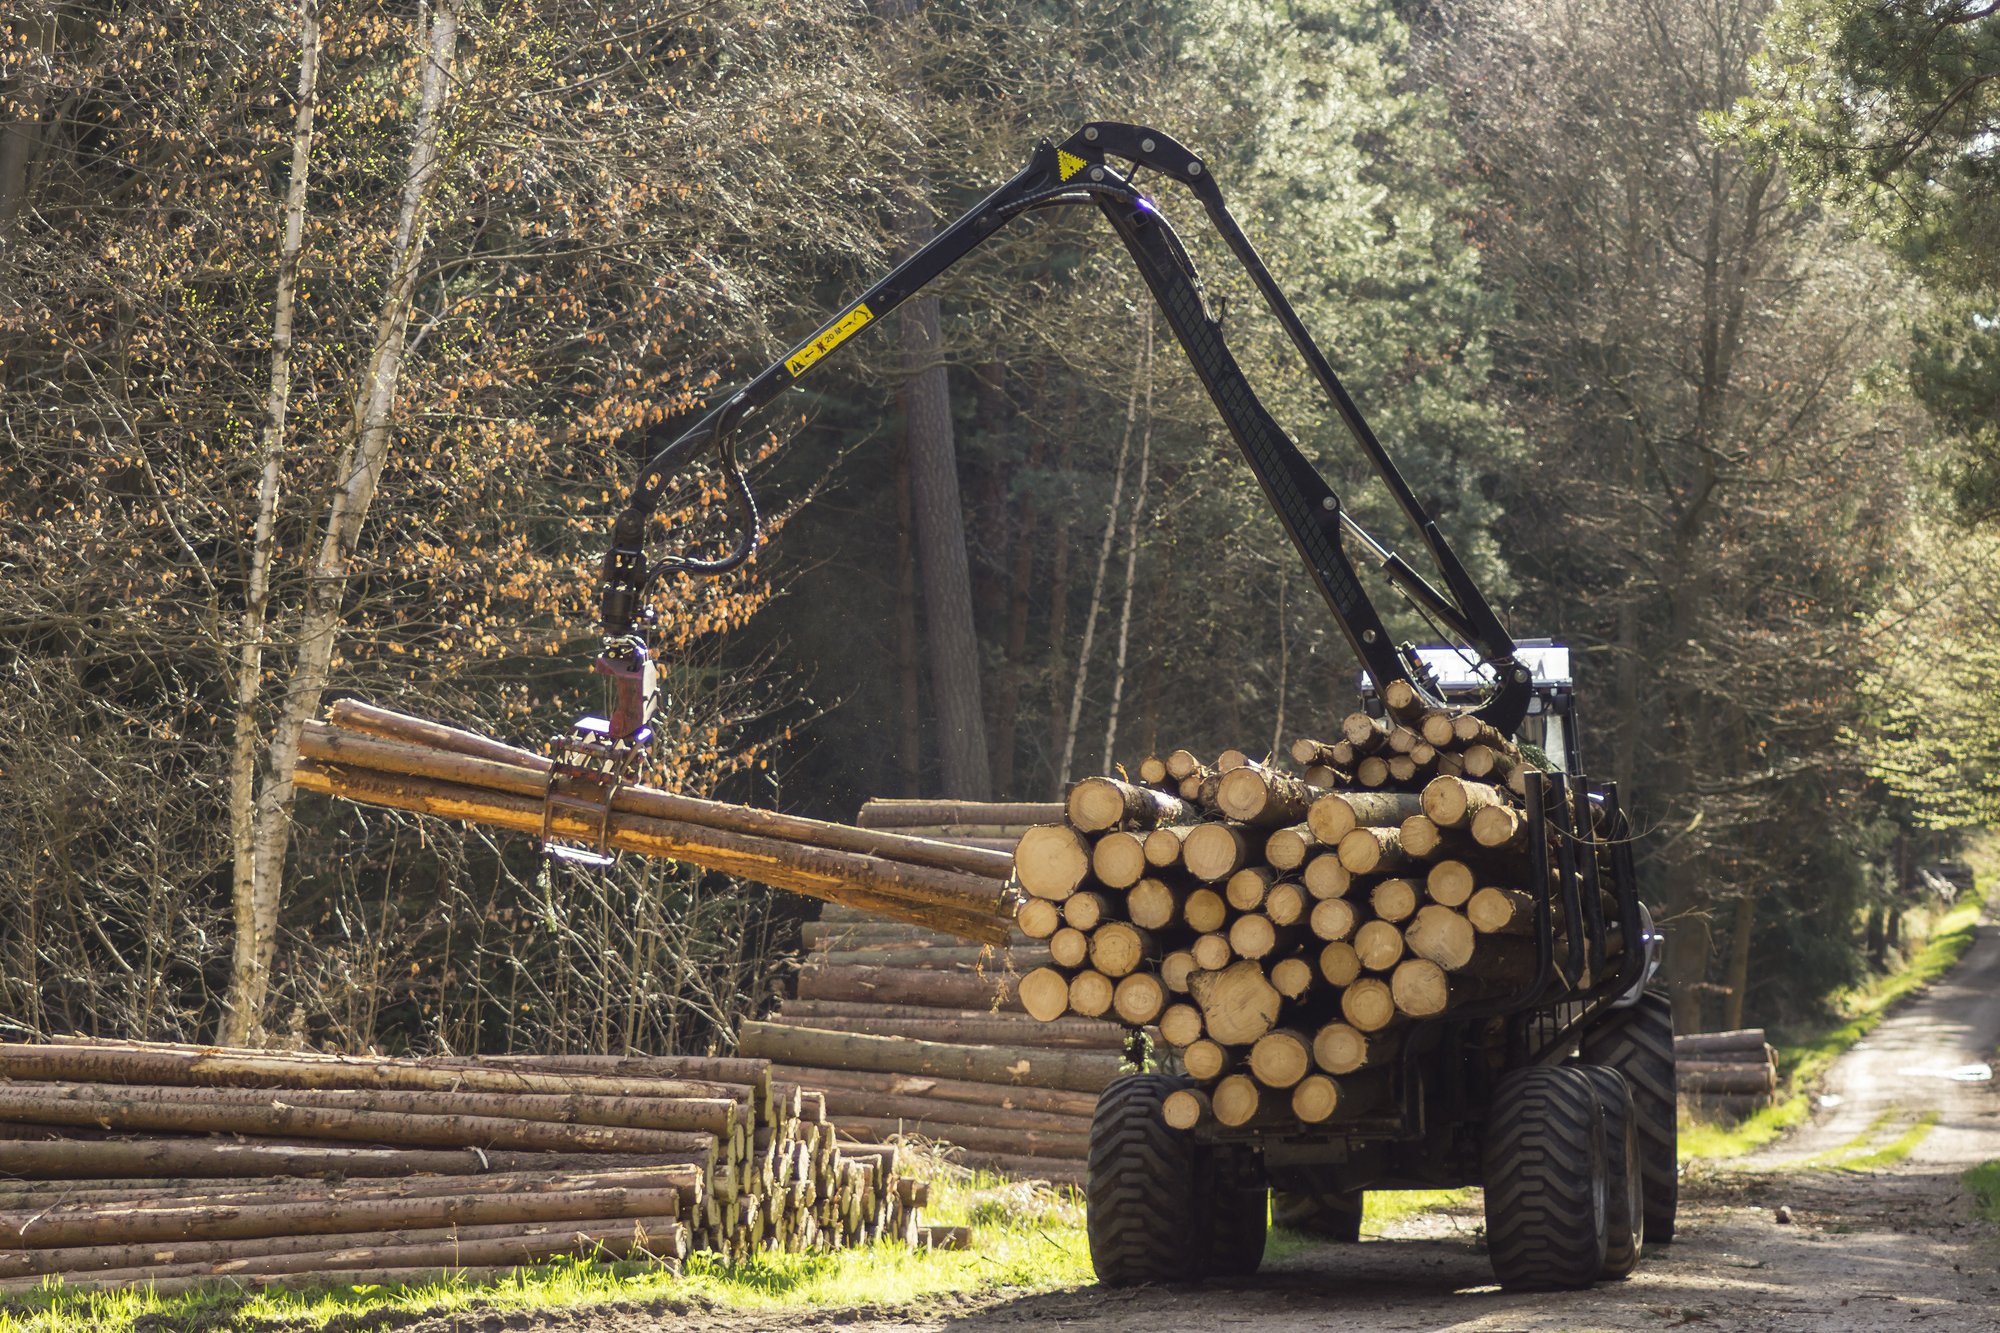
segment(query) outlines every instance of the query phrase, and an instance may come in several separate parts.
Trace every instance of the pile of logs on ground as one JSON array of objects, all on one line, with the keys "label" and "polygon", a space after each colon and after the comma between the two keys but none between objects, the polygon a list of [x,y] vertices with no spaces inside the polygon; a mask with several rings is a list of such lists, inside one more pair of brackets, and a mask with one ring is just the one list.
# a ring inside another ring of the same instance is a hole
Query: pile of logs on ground
[{"label": "pile of logs on ground", "polygon": [[1414,713],[1391,687],[1389,721],[1353,713],[1335,744],[1302,739],[1290,750],[1296,773],[1229,751],[1208,764],[1186,750],[1144,761],[1137,782],[1087,778],[1069,790],[1062,820],[1026,830],[1016,846],[1016,876],[1025,893],[1016,926],[1039,944],[1042,960],[1015,988],[1022,1008],[1039,1020],[1108,1019],[1134,1027],[1153,1024],[1198,1086],[1169,1099],[1169,1122],[1188,1129],[1210,1116],[1223,1125],[1320,1123],[1368,1113],[1387,1094],[1387,1064],[1410,1023],[1519,988],[1533,970],[1536,897],[1530,892],[1523,793],[1530,765],[1515,746],[1474,718]]},{"label": "pile of logs on ground", "polygon": [[[1008,937],[1007,883],[1012,861],[1005,850],[826,822],[691,797],[633,784],[617,792],[606,829],[610,848],[669,858],[973,941],[1000,944]],[[352,800],[541,836],[551,762],[541,756],[474,733],[350,700],[334,703],[325,722],[309,724],[300,744],[299,787]],[[564,806],[554,813],[551,832],[572,839],[592,840],[599,832],[585,816]]]},{"label": "pile of logs on ground", "polygon": [[1733,1119],[1744,1117],[1772,1102],[1778,1087],[1777,1052],[1768,1042],[1764,1028],[1675,1036],[1675,1049],[1678,1090],[1681,1100],[1698,1113]]},{"label": "pile of logs on ground", "polygon": [[55,1273],[74,1286],[114,1287],[144,1280],[167,1292],[226,1277],[250,1285],[427,1281],[448,1273],[485,1275],[576,1254],[677,1266],[690,1249],[741,1259],[757,1251],[838,1248],[878,1239],[932,1242],[916,1221],[927,1187],[897,1173],[895,1149],[838,1141],[821,1096],[774,1077],[769,1062],[745,1058],[488,1057],[409,1060],[79,1040],[75,1044],[0,1045],[0,1291],[33,1287]]},{"label": "pile of logs on ground", "polygon": [[[990,949],[843,906],[830,906],[802,929],[807,953],[794,997],[770,1021],[746,1025],[739,1050],[776,1061],[777,1076],[820,1092],[845,1135],[887,1143],[907,1134],[951,1146],[951,1158],[968,1166],[1066,1185],[1082,1184],[1091,1116],[1099,1093],[1121,1070],[1125,1030],[1115,1022],[1077,1018],[1043,1025],[1023,1012],[1015,985],[1046,953],[1018,929]],[[1060,817],[1060,805],[874,800],[862,808],[858,825],[991,848],[1011,848],[1028,827]]]}]

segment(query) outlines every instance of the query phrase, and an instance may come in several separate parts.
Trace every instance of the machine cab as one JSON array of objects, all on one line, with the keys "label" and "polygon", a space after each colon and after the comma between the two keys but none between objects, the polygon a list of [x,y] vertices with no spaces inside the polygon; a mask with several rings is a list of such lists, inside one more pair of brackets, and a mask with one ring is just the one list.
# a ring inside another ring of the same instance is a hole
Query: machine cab
[{"label": "machine cab", "polygon": [[[1533,676],[1533,692],[1518,735],[1521,741],[1540,749],[1556,767],[1572,774],[1581,770],[1580,744],[1575,723],[1573,683],[1569,647],[1546,639],[1525,639],[1516,642],[1516,659],[1529,668]],[[1414,650],[1441,695],[1451,704],[1470,706],[1480,701],[1491,687],[1492,669],[1467,650],[1446,646],[1424,646]],[[1384,711],[1368,672],[1360,675],[1360,688],[1367,711],[1379,717]]]}]

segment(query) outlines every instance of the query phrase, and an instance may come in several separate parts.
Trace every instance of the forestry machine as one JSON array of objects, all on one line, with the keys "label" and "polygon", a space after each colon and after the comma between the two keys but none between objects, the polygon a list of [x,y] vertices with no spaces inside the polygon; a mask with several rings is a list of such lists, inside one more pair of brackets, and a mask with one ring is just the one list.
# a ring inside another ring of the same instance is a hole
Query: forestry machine
[{"label": "forestry machine", "polygon": [[[1566,650],[1550,644],[1517,645],[1398,469],[1229,210],[1206,162],[1163,132],[1129,124],[1091,122],[1059,144],[1040,143],[1022,170],[645,461],[602,564],[600,608],[609,703],[603,716],[579,720],[550,779],[549,807],[585,811],[602,829],[613,796],[647,742],[658,693],[646,635],[656,586],[669,574],[718,575],[746,563],[759,541],[758,507],[734,448],[740,426],[840,347],[874,326],[1017,217],[1042,209],[1095,205],[1123,243],[1363,668],[1366,695],[1405,681],[1423,707],[1471,713],[1504,735],[1547,743],[1548,770],[1526,784],[1534,894],[1534,976],[1514,991],[1406,1028],[1387,1105],[1367,1117],[1317,1125],[1256,1121],[1239,1129],[1166,1127],[1161,1104],[1184,1081],[1171,1073],[1133,1073],[1105,1090],[1093,1127],[1087,1192],[1092,1260],[1106,1283],[1244,1275],[1257,1267],[1273,1193],[1283,1220],[1344,1240],[1357,1239],[1363,1190],[1487,1186],[1489,1228],[1500,1208],[1506,1238],[1492,1237],[1494,1267],[1509,1285],[1581,1285],[1630,1272],[1642,1241],[1670,1239],[1675,1216],[1675,1095],[1670,1021],[1664,1000],[1646,991],[1658,943],[1635,894],[1627,824],[1614,790],[1581,777]],[[1257,290],[1423,545],[1439,581],[1435,584],[1360,525],[1251,389],[1206,301],[1190,256],[1159,207],[1136,184],[1144,171],[1185,187]],[[646,530],[669,478],[712,455],[742,515],[733,549],[711,559],[684,553],[648,559]],[[1371,564],[1455,647],[1445,650],[1398,645],[1357,578],[1356,558]],[[606,859],[604,839],[543,840],[552,854],[587,861]]]}]

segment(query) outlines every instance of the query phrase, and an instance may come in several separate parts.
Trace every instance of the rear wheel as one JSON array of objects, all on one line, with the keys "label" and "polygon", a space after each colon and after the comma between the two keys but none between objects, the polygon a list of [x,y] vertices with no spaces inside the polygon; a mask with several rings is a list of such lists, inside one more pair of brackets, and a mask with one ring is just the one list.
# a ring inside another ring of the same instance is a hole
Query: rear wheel
[{"label": "rear wheel", "polygon": [[1644,1188],[1644,1242],[1653,1245],[1670,1243],[1675,1233],[1678,1183],[1676,1080],[1671,1005],[1664,996],[1647,993],[1633,1006],[1612,1011],[1583,1039],[1583,1060],[1613,1069],[1623,1076],[1631,1092]]},{"label": "rear wheel", "polygon": [[1642,1247],[1644,1186],[1636,1122],[1630,1090],[1620,1074],[1603,1066],[1587,1065],[1578,1068],[1592,1082],[1604,1120],[1609,1184],[1606,1255],[1601,1277],[1620,1280],[1630,1275],[1639,1262]]},{"label": "rear wheel", "polygon": [[1288,1190],[1273,1190],[1272,1195],[1272,1223],[1278,1227],[1320,1239],[1342,1243],[1359,1242],[1363,1210],[1363,1197],[1359,1190],[1350,1194],[1293,1192]]},{"label": "rear wheel", "polygon": [[1199,1155],[1197,1165],[1198,1196],[1195,1204],[1207,1220],[1207,1246],[1198,1263],[1207,1276],[1230,1278],[1251,1276],[1259,1269],[1266,1246],[1270,1193],[1248,1164],[1235,1155],[1221,1150],[1206,1150]]},{"label": "rear wheel", "polygon": [[1482,1149],[1487,1233],[1491,1266],[1502,1285],[1510,1289],[1586,1287],[1597,1279],[1606,1262],[1609,1192],[1602,1114],[1590,1079],[1574,1068],[1533,1067],[1508,1074],[1497,1087]]},{"label": "rear wheel", "polygon": [[1141,1074],[1118,1079],[1102,1094],[1092,1121],[1086,1178],[1087,1234],[1092,1263],[1100,1283],[1109,1286],[1197,1281],[1201,1275],[1209,1223],[1196,1206],[1197,1150],[1191,1136],[1166,1124],[1161,1111],[1168,1095],[1186,1084],[1184,1079],[1159,1074]]}]

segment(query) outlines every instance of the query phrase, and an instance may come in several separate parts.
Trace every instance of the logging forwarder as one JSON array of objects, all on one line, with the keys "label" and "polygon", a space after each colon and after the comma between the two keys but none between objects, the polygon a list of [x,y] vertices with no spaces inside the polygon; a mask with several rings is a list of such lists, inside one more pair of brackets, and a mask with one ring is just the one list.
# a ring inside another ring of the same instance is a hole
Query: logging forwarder
[{"label": "logging forwarder", "polygon": [[[1357,1236],[1363,1190],[1486,1185],[1493,1267],[1508,1286],[1575,1286],[1631,1272],[1644,1241],[1672,1237],[1676,1184],[1671,1027],[1664,1002],[1645,991],[1657,943],[1634,893],[1626,823],[1613,788],[1591,786],[1579,773],[1569,681],[1536,680],[1542,645],[1520,649],[1376,436],[1229,209],[1204,160],[1169,136],[1147,127],[1095,121],[1058,143],[1040,143],[1025,166],[800,343],[646,458],[602,560],[599,604],[608,707],[576,724],[550,774],[549,810],[584,811],[602,830],[612,800],[647,742],[658,695],[646,636],[660,582],[672,574],[720,575],[749,561],[759,541],[758,505],[734,448],[742,424],[1017,218],[1052,207],[1095,206],[1124,245],[1364,670],[1369,692],[1406,717],[1439,710],[1470,716],[1507,738],[1544,730],[1559,711],[1563,740],[1549,772],[1536,774],[1525,791],[1536,905],[1531,970],[1504,993],[1412,1027],[1400,1044],[1381,1109],[1369,1118],[1310,1126],[1273,1120],[1184,1131],[1164,1124],[1163,1103],[1185,1081],[1170,1073],[1135,1073],[1106,1090],[1093,1129],[1089,1189],[1092,1261],[1107,1284],[1241,1275],[1256,1269],[1272,1189],[1295,1219],[1336,1237]],[[1436,583],[1361,526],[1251,389],[1208,305],[1187,249],[1138,180],[1147,171],[1186,189],[1261,296],[1430,558]],[[647,555],[647,533],[664,487],[678,471],[712,456],[741,519],[733,545],[718,555]],[[1360,581],[1355,562],[1370,564],[1451,643],[1449,656],[1395,642]],[[552,854],[586,862],[608,859],[604,838],[543,839]]]}]

